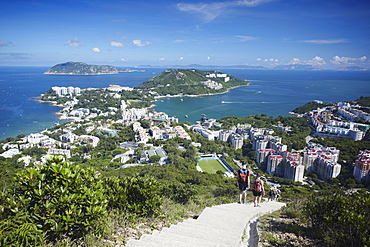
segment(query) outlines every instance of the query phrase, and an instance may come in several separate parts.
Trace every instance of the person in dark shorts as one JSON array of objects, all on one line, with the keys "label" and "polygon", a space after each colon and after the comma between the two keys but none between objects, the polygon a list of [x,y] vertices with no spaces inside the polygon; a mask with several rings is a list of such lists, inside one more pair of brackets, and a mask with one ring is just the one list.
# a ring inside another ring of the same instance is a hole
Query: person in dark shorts
[{"label": "person in dark shorts", "polygon": [[242,166],[237,172],[237,182],[239,190],[239,202],[240,204],[245,203],[247,202],[246,195],[247,197],[247,192],[250,186],[250,172],[246,167],[246,163],[244,162],[243,161]]},{"label": "person in dark shorts", "polygon": [[254,207],[260,207],[260,205],[261,199],[264,194],[264,183],[262,179],[261,178],[262,174],[261,173],[257,173],[257,177],[255,179],[253,183],[253,187],[254,203]]}]

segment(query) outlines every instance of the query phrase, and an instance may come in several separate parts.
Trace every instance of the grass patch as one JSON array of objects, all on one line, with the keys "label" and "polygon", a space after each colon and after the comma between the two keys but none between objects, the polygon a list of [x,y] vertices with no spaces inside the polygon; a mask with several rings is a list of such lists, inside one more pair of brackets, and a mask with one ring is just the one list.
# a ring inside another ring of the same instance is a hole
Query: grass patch
[{"label": "grass patch", "polygon": [[205,172],[206,172],[210,174],[216,174],[217,170],[218,171],[226,172],[227,170],[222,166],[218,160],[205,160],[203,161],[198,161],[198,165],[200,166],[204,173]]}]

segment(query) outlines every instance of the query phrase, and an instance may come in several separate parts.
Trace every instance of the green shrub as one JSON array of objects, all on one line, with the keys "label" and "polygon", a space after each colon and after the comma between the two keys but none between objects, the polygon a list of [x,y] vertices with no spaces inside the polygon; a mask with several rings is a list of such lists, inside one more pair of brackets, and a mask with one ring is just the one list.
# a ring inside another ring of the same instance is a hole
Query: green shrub
[{"label": "green shrub", "polygon": [[0,246],[16,247],[23,246],[43,246],[43,243],[45,243],[45,233],[37,227],[35,223],[28,222],[28,216],[24,214],[16,214],[14,217],[0,221],[0,227],[1,231],[0,238]]},{"label": "green shrub", "polygon": [[367,192],[349,194],[349,193],[338,192],[331,195],[318,198],[313,198],[305,205],[305,213],[313,226],[322,232],[322,237],[329,246],[370,246],[370,231],[369,227],[370,211],[370,198]]},{"label": "green shrub", "polygon": [[162,204],[161,189],[161,185],[153,178],[145,176],[143,177],[138,176],[128,177],[111,177],[104,179],[105,189],[105,193],[108,198],[108,205],[110,209],[116,209],[126,211],[134,214],[140,216],[148,216],[155,215],[160,212],[160,209]]},{"label": "green shrub", "polygon": [[[0,209],[4,214],[5,221],[19,215],[25,220],[19,224],[30,230],[37,232],[39,230],[46,234],[46,238],[52,242],[58,239],[63,238],[79,239],[89,232],[94,230],[98,224],[100,224],[99,220],[107,214],[107,202],[106,197],[103,192],[102,182],[92,169],[82,168],[63,161],[59,157],[54,157],[44,165],[30,168],[18,173],[15,179],[18,185],[15,189],[14,194],[8,196],[2,201],[2,205]],[[10,235],[15,234],[17,229],[14,230]],[[33,227],[37,225],[37,229]]]},{"label": "green shrub", "polygon": [[175,202],[184,204],[188,202],[197,192],[194,186],[192,185],[187,185],[177,181],[172,182],[168,183],[167,184],[163,186],[163,195],[175,201]]}]

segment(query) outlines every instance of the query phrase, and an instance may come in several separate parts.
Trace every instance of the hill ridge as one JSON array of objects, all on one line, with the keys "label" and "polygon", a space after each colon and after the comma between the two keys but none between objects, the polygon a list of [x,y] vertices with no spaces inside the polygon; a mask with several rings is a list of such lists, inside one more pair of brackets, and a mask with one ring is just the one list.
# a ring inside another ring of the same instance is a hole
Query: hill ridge
[{"label": "hill ridge", "polygon": [[65,62],[67,63],[63,63],[55,65],[47,70],[44,74],[68,75],[92,75],[113,74],[117,74],[121,72],[129,72],[138,71],[136,70],[124,69],[116,67],[109,65],[91,65],[81,62]]}]

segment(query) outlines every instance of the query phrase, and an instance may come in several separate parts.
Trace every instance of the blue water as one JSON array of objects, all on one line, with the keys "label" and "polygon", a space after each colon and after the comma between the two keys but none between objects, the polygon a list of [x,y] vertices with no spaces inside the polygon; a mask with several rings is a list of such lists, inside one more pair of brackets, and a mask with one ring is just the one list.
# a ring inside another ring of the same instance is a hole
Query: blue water
[{"label": "blue water", "polygon": [[[178,98],[163,98],[156,102],[155,111],[164,111],[171,116],[175,115],[182,121],[194,122],[198,120],[205,114],[210,118],[220,118],[226,116],[247,116],[257,114],[264,114],[275,117],[280,115],[285,116],[296,107],[313,100],[321,100],[327,102],[336,102],[356,99],[362,96],[370,96],[370,72],[326,71],[286,71],[264,70],[226,70],[221,71],[249,81],[251,85],[233,89],[224,94],[192,98],[188,97]],[[37,132],[53,126],[56,122],[60,122],[55,114],[60,109],[49,104],[37,102],[33,99],[54,86],[95,87],[101,88],[114,84],[133,87],[142,83],[162,71],[164,69],[145,69],[145,72],[122,73],[114,75],[77,76],[55,75],[44,75],[43,73],[49,67],[0,67],[0,139]]]},{"label": "blue water", "polygon": [[137,72],[123,73],[112,75],[72,76],[66,75],[45,75],[43,74],[49,67],[0,67],[0,140],[9,137],[15,137],[20,134],[26,134],[38,132],[50,127],[56,123],[60,123],[58,116],[54,114],[61,109],[48,103],[39,103],[33,98],[38,96],[54,86],[72,86],[84,88],[91,87],[95,87],[100,88],[107,87],[111,84],[118,84],[122,86],[128,86],[132,87],[138,85],[152,77],[156,73],[160,73],[162,69],[147,70],[144,72]]}]

